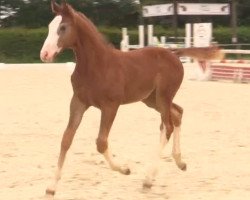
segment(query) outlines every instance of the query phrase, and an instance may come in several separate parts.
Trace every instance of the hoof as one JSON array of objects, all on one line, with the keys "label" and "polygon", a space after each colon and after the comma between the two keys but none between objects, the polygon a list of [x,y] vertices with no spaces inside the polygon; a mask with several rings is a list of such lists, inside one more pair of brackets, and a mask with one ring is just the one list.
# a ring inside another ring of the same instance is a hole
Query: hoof
[{"label": "hoof", "polygon": [[151,178],[147,177],[146,177],[143,183],[143,189],[150,189],[151,188],[153,184],[152,185],[153,181]]},{"label": "hoof", "polygon": [[54,196],[55,194],[55,190],[50,189],[46,189],[46,195],[50,196]]},{"label": "hoof", "polygon": [[129,168],[124,171],[124,175],[130,175],[131,173],[130,169]]},{"label": "hoof", "polygon": [[130,167],[129,169],[128,165],[124,164],[126,165],[124,165],[117,167],[118,168],[114,171],[119,171],[121,174],[126,175],[130,175],[131,174]]},{"label": "hoof", "polygon": [[144,181],[143,184],[143,189],[151,189],[152,185],[153,185],[151,181]]},{"label": "hoof", "polygon": [[182,170],[182,171],[186,171],[187,170],[187,166],[186,163],[180,163],[179,165],[178,163],[178,168]]},{"label": "hoof", "polygon": [[120,170],[121,173],[125,175],[130,175],[131,174],[131,170],[127,167],[125,168]]}]

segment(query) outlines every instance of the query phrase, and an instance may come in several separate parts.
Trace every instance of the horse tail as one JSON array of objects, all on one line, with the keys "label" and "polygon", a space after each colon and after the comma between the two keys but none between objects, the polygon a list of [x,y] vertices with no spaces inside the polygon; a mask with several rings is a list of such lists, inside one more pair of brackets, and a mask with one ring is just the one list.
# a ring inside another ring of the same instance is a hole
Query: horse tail
[{"label": "horse tail", "polygon": [[223,59],[225,55],[224,53],[219,47],[215,46],[210,46],[212,47],[197,47],[183,48],[179,48],[171,49],[171,51],[177,55],[179,57],[190,57],[199,60],[221,60]]}]

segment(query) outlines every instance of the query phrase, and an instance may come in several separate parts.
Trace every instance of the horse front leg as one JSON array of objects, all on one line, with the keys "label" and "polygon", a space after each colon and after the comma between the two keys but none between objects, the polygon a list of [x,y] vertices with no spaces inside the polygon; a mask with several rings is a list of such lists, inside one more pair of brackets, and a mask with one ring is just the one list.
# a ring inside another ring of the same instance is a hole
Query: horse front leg
[{"label": "horse front leg", "polygon": [[108,146],[108,139],[109,133],[116,115],[119,105],[111,105],[102,109],[101,110],[101,120],[99,134],[97,140],[96,138],[97,151],[102,154],[112,170],[117,171],[121,173],[126,175],[130,174],[130,169],[126,166],[124,166],[115,161],[113,156]]},{"label": "horse front leg", "polygon": [[63,135],[61,143],[61,147],[58,161],[57,168],[53,182],[46,190],[46,194],[50,196],[54,196],[58,182],[61,178],[61,173],[67,152],[71,145],[73,140],[73,138],[80,123],[82,119],[82,117],[84,113],[87,109],[88,107],[81,102],[78,97],[74,95],[71,100],[70,109],[70,115],[68,124],[66,129]]}]

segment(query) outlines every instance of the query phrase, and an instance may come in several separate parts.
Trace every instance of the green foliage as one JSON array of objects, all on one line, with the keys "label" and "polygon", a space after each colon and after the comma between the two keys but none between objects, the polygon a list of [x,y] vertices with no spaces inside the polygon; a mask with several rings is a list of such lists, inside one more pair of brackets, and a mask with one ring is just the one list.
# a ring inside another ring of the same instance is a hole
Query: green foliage
[{"label": "green foliage", "polygon": [[[125,26],[129,27],[137,25],[139,20],[142,21],[140,18],[141,6],[166,3],[173,3],[175,0],[140,0],[141,5],[136,4],[134,0],[67,0],[75,9],[84,13],[99,26]],[[37,28],[47,26],[47,24],[51,19],[53,15],[50,9],[50,0],[0,0],[0,15],[14,10],[16,14],[3,20],[3,22],[0,22],[4,27],[16,26],[23,27],[35,27]],[[212,22],[216,25],[230,26],[230,16],[213,16],[215,17],[207,16],[179,16],[178,24],[182,26],[188,22]],[[233,0],[237,2],[238,24],[241,25],[248,26],[250,23],[250,15],[249,11],[250,7],[250,1],[242,0]],[[154,24],[172,24],[172,16],[164,17],[146,18],[143,20],[154,22]],[[187,2],[200,3],[227,3],[233,1],[231,0],[178,0],[179,3]],[[62,2],[60,0],[56,2]]]},{"label": "green foliage", "polygon": [[[0,29],[0,63],[26,63],[41,62],[39,57],[40,53],[40,50],[47,35],[47,28],[34,29],[18,28],[7,28],[3,29]],[[116,46],[119,48],[121,37],[121,33],[120,29],[116,28],[109,28],[103,27],[99,29],[104,33],[105,37],[106,35],[107,40],[112,42]],[[67,50],[58,57],[57,62],[63,62],[74,61],[74,57],[72,51]]]},{"label": "green foliage", "polygon": [[[0,29],[0,62],[16,63],[23,62],[40,62],[39,55],[40,50],[47,33],[47,28],[38,28],[47,26],[53,15],[50,9],[50,0],[0,0],[0,25],[7,27],[20,27],[16,28]],[[84,13],[96,24],[100,27],[100,30],[115,47],[119,48],[121,39],[121,32],[120,28],[109,28],[112,27],[136,27],[139,21],[143,21],[140,17],[140,11],[142,5],[148,5],[166,3],[172,3],[174,0],[140,0],[141,5],[134,3],[134,0],[67,0],[75,9]],[[213,36],[218,43],[223,44],[231,43],[231,29],[223,26],[230,26],[230,16],[219,17],[203,16],[179,16],[178,25],[183,27],[186,22],[213,22],[214,26]],[[233,0],[237,2],[238,23],[240,27],[238,29],[238,39],[239,43],[250,43],[250,28],[248,27],[250,23],[250,1],[242,0]],[[155,24],[155,35],[159,36],[163,35],[168,36],[174,36],[174,30],[166,25],[172,25],[172,17],[165,17],[151,18],[144,19],[145,24],[151,23]],[[134,44],[138,43],[138,34],[137,29],[129,28],[130,42]],[[71,51],[67,51],[58,58],[58,62],[71,61],[74,59]],[[179,3],[187,2],[200,3],[208,2],[208,0],[178,0]],[[209,3],[226,3],[231,2],[231,0],[209,0]],[[184,30],[179,27],[178,32],[178,36],[184,36]],[[1,16],[8,14],[12,13],[9,18],[1,19]],[[165,25],[164,27],[157,25],[157,24]],[[58,4],[62,0],[57,0]],[[37,28],[33,30],[29,28]]]},{"label": "green foliage", "polygon": [[51,12],[50,5],[50,1],[32,0],[31,3],[24,4],[20,9],[15,18],[15,26],[25,26],[30,28],[33,27],[41,27],[41,24],[47,25],[47,23],[51,20],[53,15]]},{"label": "green foliage", "polygon": [[[33,29],[18,28],[18,29],[9,28],[7,29],[0,29],[0,62],[7,63],[28,63],[41,62],[39,56],[40,50],[47,35],[47,28]],[[99,27],[99,29],[112,44],[117,48],[119,48],[121,39],[121,29],[117,28],[105,27]],[[220,44],[227,44],[231,43],[231,32],[230,28],[224,27],[218,27],[213,30],[213,35],[216,41]],[[239,43],[250,43],[250,27],[240,27],[238,31],[239,39]],[[164,35],[169,36],[173,36],[174,34],[173,29],[170,28],[166,29],[159,26],[155,26],[155,35],[160,36]],[[57,61],[62,62],[74,61],[73,53],[69,50],[60,55]],[[129,29],[129,33],[131,44],[135,44],[138,43],[138,33],[137,29]],[[184,36],[184,32],[183,28],[178,30],[179,36]]]},{"label": "green foliage", "polygon": [[35,60],[38,60],[39,53],[39,48],[41,45],[41,38],[45,36],[45,31],[40,29],[35,30],[21,29],[2,29],[0,32],[0,47],[1,45],[0,54],[0,62],[31,62]]},{"label": "green foliage", "polygon": [[[94,0],[96,1],[88,0],[66,0],[77,10],[82,12],[98,25],[102,25],[113,26],[122,25],[126,26],[131,25],[136,25],[138,21],[138,7],[133,0]],[[0,0],[0,4],[2,2],[3,8],[7,7],[11,9],[16,11],[16,14],[3,20],[2,24],[4,27],[17,26],[32,28],[37,28],[47,26],[48,22],[52,19],[53,15],[51,11],[50,0],[30,0],[25,3],[21,0],[12,0],[23,3],[19,3],[14,7],[15,4],[9,4],[7,0]],[[0,14],[1,12],[1,6],[0,8]]]},{"label": "green foliage", "polygon": [[[0,32],[0,62],[7,63],[27,63],[40,62],[40,50],[47,35],[47,28],[37,29],[11,28],[9,29],[2,29]],[[72,53],[66,52],[58,59],[61,61],[65,61],[72,60],[73,58]]]}]

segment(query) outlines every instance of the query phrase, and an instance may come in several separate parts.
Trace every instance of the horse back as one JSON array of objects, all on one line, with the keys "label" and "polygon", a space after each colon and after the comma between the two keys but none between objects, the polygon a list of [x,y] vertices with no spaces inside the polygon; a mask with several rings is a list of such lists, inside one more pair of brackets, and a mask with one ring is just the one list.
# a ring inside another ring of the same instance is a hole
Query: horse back
[{"label": "horse back", "polygon": [[125,96],[132,101],[138,101],[138,98],[146,98],[156,88],[159,81],[166,85],[172,85],[176,88],[179,88],[183,78],[183,68],[182,64],[177,56],[170,51],[166,49],[160,48],[148,47],[146,48],[123,53],[125,52],[120,53],[120,67],[124,76],[125,90]]}]

